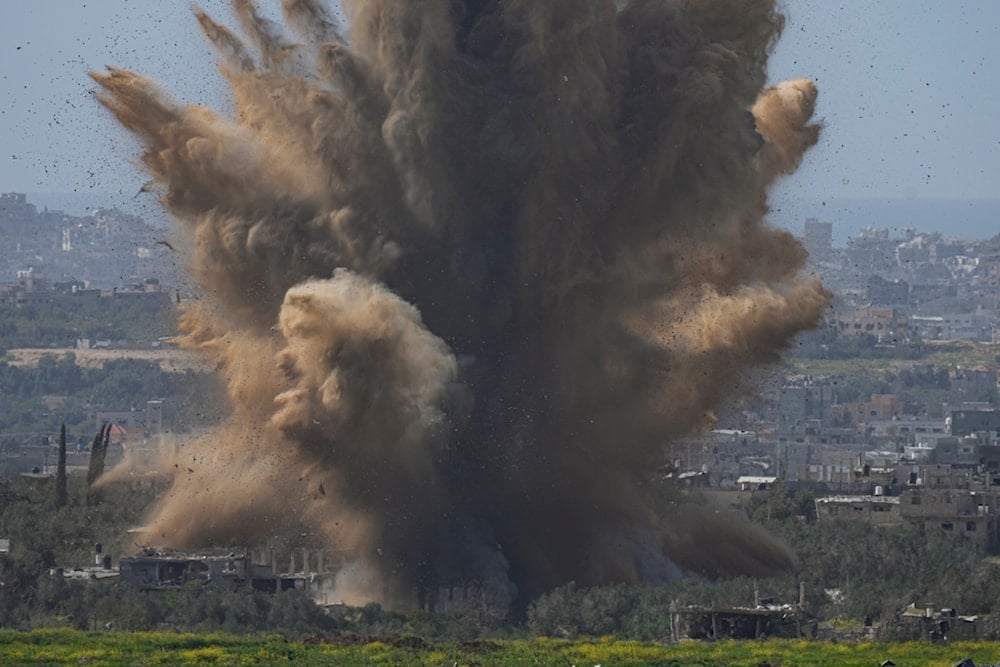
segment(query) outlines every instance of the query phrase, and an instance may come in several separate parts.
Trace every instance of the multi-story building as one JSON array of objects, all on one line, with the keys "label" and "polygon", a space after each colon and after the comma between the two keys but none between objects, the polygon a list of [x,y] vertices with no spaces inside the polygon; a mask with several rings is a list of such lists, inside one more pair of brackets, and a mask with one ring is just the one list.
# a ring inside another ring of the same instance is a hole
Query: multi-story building
[{"label": "multi-story building", "polygon": [[803,244],[813,261],[822,261],[831,255],[832,249],[832,223],[828,222],[821,222],[815,218],[810,218],[805,221]]},{"label": "multi-story building", "polygon": [[900,280],[889,281],[876,274],[869,278],[866,288],[866,295],[870,304],[877,306],[897,306],[909,304],[910,283]]},{"label": "multi-story building", "polygon": [[785,432],[804,432],[811,421],[815,420],[820,425],[829,422],[831,416],[832,394],[832,387],[825,383],[806,383],[801,385],[789,385],[781,388],[778,393],[778,430]]},{"label": "multi-story building", "polygon": [[894,308],[868,306],[856,309],[843,311],[836,314],[833,323],[838,337],[847,338],[865,335],[871,335],[879,342],[901,342],[907,339],[909,335],[907,318]]},{"label": "multi-story building", "polygon": [[950,426],[951,434],[957,436],[967,436],[979,432],[987,432],[1000,433],[1000,411],[993,409],[989,410],[966,410],[952,411],[950,419]]},{"label": "multi-story building", "polygon": [[900,513],[903,520],[915,525],[924,530],[939,530],[947,532],[962,532],[982,543],[997,544],[997,530],[996,513],[1000,506],[1000,493],[965,489],[913,487],[902,491],[900,495]]}]

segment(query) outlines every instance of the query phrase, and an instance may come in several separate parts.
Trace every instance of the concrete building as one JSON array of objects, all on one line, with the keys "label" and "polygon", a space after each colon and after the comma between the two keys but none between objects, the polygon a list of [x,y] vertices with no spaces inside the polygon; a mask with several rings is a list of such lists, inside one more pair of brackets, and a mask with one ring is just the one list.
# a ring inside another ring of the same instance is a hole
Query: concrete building
[{"label": "concrete building", "polygon": [[[810,426],[814,429],[830,421],[831,415],[831,407],[833,403],[832,388],[829,384],[815,384],[809,383],[797,386],[791,385],[783,387],[779,390],[777,411],[779,431],[787,433],[805,433]],[[810,424],[811,420],[818,423]]]},{"label": "concrete building", "polygon": [[962,532],[974,539],[986,544],[993,545],[997,544],[997,524],[995,520],[1000,494],[972,490],[949,488],[918,488],[905,489],[900,495],[900,514],[904,520],[924,530],[940,530],[946,532]]},{"label": "concrete building", "polygon": [[868,300],[872,305],[881,306],[899,306],[908,304],[910,288],[908,283],[901,280],[889,281],[877,275],[873,275],[868,280],[866,287],[866,295]]},{"label": "concrete building", "polygon": [[927,340],[970,340],[984,342],[992,342],[995,315],[982,309],[970,313],[950,312],[933,315],[911,315],[908,320],[908,326],[915,336]]},{"label": "concrete building", "polygon": [[908,339],[909,333],[907,318],[894,308],[866,306],[861,308],[836,313],[833,324],[839,337],[848,338],[865,335],[871,335],[880,343],[898,342]]},{"label": "concrete building", "polygon": [[1000,432],[1000,411],[994,410],[961,410],[952,412],[950,430],[952,435],[961,436],[967,436],[979,431],[992,432]]},{"label": "concrete building", "polygon": [[321,554],[315,557],[318,570],[311,570],[310,553],[320,553],[303,550],[302,569],[297,570],[293,550],[287,571],[282,571],[275,560],[261,561],[252,557],[244,550],[211,550],[195,553],[146,549],[134,556],[122,556],[118,564],[122,583],[144,590],[165,590],[179,588],[192,581],[228,589],[248,586],[256,590],[267,592],[294,589],[309,591],[321,586],[325,580],[324,560]]},{"label": "concrete building", "polygon": [[803,243],[812,261],[816,262],[821,261],[829,257],[832,252],[832,223],[828,222],[822,222],[815,218],[810,218],[805,221]]},{"label": "concrete building", "polygon": [[874,495],[865,496],[830,496],[816,499],[817,516],[819,520],[839,520],[856,521],[883,526],[894,526],[903,525],[903,520],[900,511],[900,498],[896,496]]}]

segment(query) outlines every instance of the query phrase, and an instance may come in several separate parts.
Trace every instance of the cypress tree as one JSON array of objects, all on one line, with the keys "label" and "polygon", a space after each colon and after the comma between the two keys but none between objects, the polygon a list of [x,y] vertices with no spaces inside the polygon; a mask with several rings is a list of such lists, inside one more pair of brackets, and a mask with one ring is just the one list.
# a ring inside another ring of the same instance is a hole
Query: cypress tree
[{"label": "cypress tree", "polygon": [[68,500],[66,462],[66,430],[64,422],[61,427],[57,464],[55,495],[55,504],[57,508],[66,507]]},{"label": "cypress tree", "polygon": [[92,444],[87,476],[87,505],[95,504],[100,502],[100,492],[92,487],[104,471],[105,459],[110,437],[111,425],[105,422],[96,434]]}]

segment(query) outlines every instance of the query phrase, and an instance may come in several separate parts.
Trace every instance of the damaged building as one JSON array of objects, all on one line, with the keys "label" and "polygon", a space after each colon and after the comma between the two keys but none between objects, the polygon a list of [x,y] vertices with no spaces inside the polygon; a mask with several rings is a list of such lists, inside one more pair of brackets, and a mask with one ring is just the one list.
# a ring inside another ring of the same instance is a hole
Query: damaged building
[{"label": "damaged building", "polygon": [[145,549],[133,556],[124,556],[120,559],[119,568],[122,582],[143,590],[166,590],[181,587],[191,582],[231,589],[248,586],[263,593],[294,589],[310,592],[317,592],[332,576],[324,571],[324,559],[322,553],[302,550],[301,568],[297,569],[294,551],[290,556],[288,570],[283,570],[268,550],[213,550],[191,553],[169,550]]}]

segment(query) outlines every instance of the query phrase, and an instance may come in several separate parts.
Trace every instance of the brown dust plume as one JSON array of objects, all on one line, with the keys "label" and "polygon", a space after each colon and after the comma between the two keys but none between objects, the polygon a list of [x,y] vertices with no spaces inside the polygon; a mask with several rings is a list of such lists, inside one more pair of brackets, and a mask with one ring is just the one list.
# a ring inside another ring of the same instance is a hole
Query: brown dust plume
[{"label": "brown dust plume", "polygon": [[765,225],[767,187],[792,169],[817,138],[814,83],[801,79],[766,88],[766,61],[783,23],[771,0],[344,0],[346,29],[320,0],[283,0],[284,26],[262,17],[252,0],[234,0],[242,37],[197,9],[201,29],[217,49],[235,104],[235,117],[175,104],[144,77],[116,68],[93,75],[102,89],[98,99],[145,145],[142,163],[163,188],[163,200],[193,247],[191,267],[207,298],[181,316],[187,344],[212,357],[227,381],[234,411],[222,427],[178,448],[161,463],[173,484],[149,519],[148,542],[176,546],[252,542],[280,534],[307,534],[343,556],[346,572],[366,572],[370,598],[402,601],[415,588],[475,580],[500,600],[529,596],[563,582],[657,581],[683,572],[765,574],[790,565],[783,546],[745,524],[706,517],[666,499],[652,480],[671,439],[710,423],[713,410],[750,366],[774,361],[795,334],[816,324],[830,297],[817,281],[800,275],[806,253],[791,235]]}]

